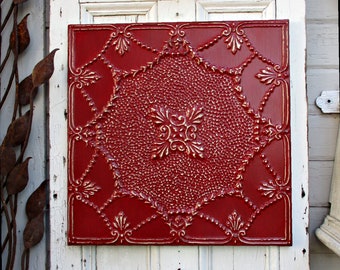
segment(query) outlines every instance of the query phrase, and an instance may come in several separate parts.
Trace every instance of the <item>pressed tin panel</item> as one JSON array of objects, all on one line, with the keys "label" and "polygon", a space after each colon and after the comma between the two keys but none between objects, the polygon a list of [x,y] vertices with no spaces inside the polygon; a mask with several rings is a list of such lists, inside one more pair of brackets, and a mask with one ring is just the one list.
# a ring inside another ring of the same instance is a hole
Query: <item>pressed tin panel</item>
[{"label": "pressed tin panel", "polygon": [[68,134],[69,166],[68,192],[69,222],[68,239],[70,244],[113,244],[117,245],[138,244],[187,245],[195,244],[234,245],[291,245],[291,178],[288,35],[288,20],[256,21],[87,25],[69,25],[69,94]]}]

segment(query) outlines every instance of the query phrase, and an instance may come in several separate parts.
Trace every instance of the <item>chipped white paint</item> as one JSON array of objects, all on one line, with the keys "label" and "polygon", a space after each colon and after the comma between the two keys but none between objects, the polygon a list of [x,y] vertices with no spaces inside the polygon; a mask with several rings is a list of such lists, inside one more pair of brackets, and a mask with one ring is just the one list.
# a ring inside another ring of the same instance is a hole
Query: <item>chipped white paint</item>
[{"label": "chipped white paint", "polygon": [[[305,0],[246,0],[233,1],[229,0],[208,1],[202,0],[169,0],[147,1],[121,0],[117,1],[103,0],[51,0],[50,37],[50,48],[59,47],[60,50],[55,62],[55,73],[50,82],[50,153],[51,195],[50,199],[51,217],[51,269],[148,269],[152,270],[177,269],[209,269],[213,270],[238,269],[308,269],[308,235],[306,231],[308,219],[307,144],[306,94],[304,77],[305,67]],[[67,25],[71,23],[82,23],[164,21],[224,20],[247,19],[290,19],[291,75],[292,101],[291,105],[292,125],[292,171],[293,185],[292,189],[293,205],[293,247],[264,247],[178,246],[97,246],[68,246],[66,242],[67,226],[67,167],[62,160],[67,156],[66,121],[64,116],[67,106],[66,100],[67,92]],[[119,6],[116,13],[112,6]],[[132,12],[138,5],[139,9]],[[303,188],[305,195],[301,196]]]}]

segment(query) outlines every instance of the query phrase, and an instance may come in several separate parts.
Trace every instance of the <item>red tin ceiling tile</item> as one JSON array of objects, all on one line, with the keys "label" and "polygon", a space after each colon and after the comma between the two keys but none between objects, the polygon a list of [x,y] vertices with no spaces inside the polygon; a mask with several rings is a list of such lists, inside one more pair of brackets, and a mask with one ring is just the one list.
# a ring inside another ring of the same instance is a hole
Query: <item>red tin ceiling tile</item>
[{"label": "red tin ceiling tile", "polygon": [[221,245],[291,245],[290,105],[288,56],[288,20],[276,21],[260,21],[91,25],[70,25],[69,30],[69,111],[68,142],[69,156],[68,191],[69,225],[68,238],[70,244],[113,244],[118,245],[139,244],[186,245],[206,244]]}]

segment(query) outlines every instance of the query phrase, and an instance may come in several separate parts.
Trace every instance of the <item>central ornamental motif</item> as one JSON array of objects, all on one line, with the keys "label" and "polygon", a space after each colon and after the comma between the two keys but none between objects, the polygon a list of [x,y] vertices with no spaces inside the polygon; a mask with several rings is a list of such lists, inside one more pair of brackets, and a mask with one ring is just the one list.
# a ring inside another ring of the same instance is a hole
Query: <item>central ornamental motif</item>
[{"label": "central ornamental motif", "polygon": [[198,126],[202,121],[204,113],[203,112],[203,107],[199,106],[195,106],[187,109],[185,113],[181,112],[172,112],[169,108],[159,106],[151,108],[150,116],[155,124],[159,127],[158,141],[155,142],[152,151],[151,159],[160,158],[169,155],[169,151],[177,151],[183,152],[195,158],[199,157],[203,159],[203,153],[204,147],[197,137]]},{"label": "central ornamental motif", "polygon": [[[223,195],[241,193],[240,168],[244,166],[245,152],[251,153],[258,144],[251,139],[255,124],[254,120],[247,114],[235,95],[236,91],[229,76],[208,72],[184,54],[175,58],[165,57],[152,68],[120,81],[119,90],[111,100],[112,106],[107,107],[104,112],[88,124],[87,128],[97,134],[95,147],[116,170],[115,181],[117,186],[124,195],[137,194],[138,198],[146,199],[164,215],[171,212],[193,213],[205,200],[211,200]],[[157,104],[167,104],[162,106]]]}]

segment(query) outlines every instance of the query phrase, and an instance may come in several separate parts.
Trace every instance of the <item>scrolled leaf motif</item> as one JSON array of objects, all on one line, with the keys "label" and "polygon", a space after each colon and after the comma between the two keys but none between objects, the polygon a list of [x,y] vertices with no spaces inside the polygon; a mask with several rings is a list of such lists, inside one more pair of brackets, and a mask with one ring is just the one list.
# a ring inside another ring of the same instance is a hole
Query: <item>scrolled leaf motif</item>
[{"label": "scrolled leaf motif", "polygon": [[240,233],[241,234],[244,233],[244,222],[241,217],[237,212],[235,209],[228,217],[226,224],[228,228],[232,231],[233,235],[233,237],[238,237]]},{"label": "scrolled leaf motif", "polygon": [[187,119],[193,124],[200,124],[203,120],[204,113],[203,112],[203,106],[195,106],[190,109],[187,109],[186,114]]},{"label": "scrolled leaf motif", "polygon": [[93,84],[101,78],[97,73],[89,70],[86,70],[78,68],[75,73],[71,71],[71,77],[70,75],[71,84],[75,84],[75,87],[79,89],[83,88],[84,86],[88,86],[91,84]]},{"label": "scrolled leaf motif", "polygon": [[[16,46],[18,46],[18,51],[19,54],[25,50],[28,46],[30,42],[30,37],[29,32],[27,26],[27,19],[29,15],[28,13],[17,26],[17,31],[12,30],[10,37],[10,47],[14,53],[16,50]],[[18,45],[17,44],[18,41]]]},{"label": "scrolled leaf motif", "polygon": [[33,87],[37,87],[44,83],[48,81],[52,75],[54,71],[54,57],[57,50],[60,50],[58,49],[59,48],[55,49],[46,56],[46,57],[36,64],[34,68],[32,73],[32,77]]},{"label": "scrolled leaf motif", "polygon": [[190,226],[192,224],[192,220],[193,220],[191,216],[188,216],[184,217],[179,215],[177,216],[169,222],[167,223],[170,227],[170,234],[173,236],[177,237],[181,237],[185,236],[186,232],[186,228]]},{"label": "scrolled leaf motif", "polygon": [[280,85],[283,80],[288,76],[288,74],[282,71],[281,72],[279,67],[273,67],[275,68],[269,67],[264,68],[266,69],[261,69],[259,73],[256,74],[256,76],[260,81],[262,83],[269,85],[271,84]]},{"label": "scrolled leaf motif", "polygon": [[231,49],[232,53],[235,54],[236,54],[237,51],[241,49],[241,46],[243,42],[242,38],[237,35],[234,33],[230,34],[225,40],[228,49]]},{"label": "scrolled leaf motif", "polygon": [[117,216],[115,216],[113,223],[114,227],[118,229],[120,232],[124,232],[130,225],[131,224],[127,222],[127,218],[124,212],[119,212]]},{"label": "scrolled leaf motif", "polygon": [[270,198],[277,197],[275,198],[280,199],[283,194],[287,194],[288,191],[289,193],[290,187],[286,184],[288,183],[282,183],[281,179],[282,178],[278,177],[274,180],[270,180],[267,182],[262,183],[262,184],[258,189],[264,197],[265,196],[266,196]]},{"label": "scrolled leaf motif", "polygon": [[9,174],[7,178],[6,187],[8,195],[12,195],[16,194],[20,192],[25,188],[27,184],[29,179],[28,168],[28,164],[31,157],[27,157],[26,160],[19,164],[15,166],[11,172]]},{"label": "scrolled leaf motif", "polygon": [[187,109],[186,112],[177,112],[161,106],[151,108],[150,116],[153,121],[159,128],[158,140],[153,145],[151,159],[162,158],[169,155],[170,151],[177,151],[184,152],[190,156],[197,158],[197,157],[204,158],[204,153],[203,155],[204,148],[201,142],[197,140],[198,125],[203,121],[203,106],[194,106]]},{"label": "scrolled leaf motif", "polygon": [[271,198],[277,193],[278,187],[276,183],[271,180],[270,179],[268,183],[262,183],[262,185],[257,189],[260,191],[261,191],[263,196],[269,196],[267,197]]},{"label": "scrolled leaf motif", "polygon": [[236,26],[233,23],[230,27],[228,24],[228,29],[223,31],[222,35],[226,36],[226,38],[224,42],[226,43],[228,49],[230,49],[233,54],[236,54],[237,51],[240,50],[243,43],[242,34],[243,36],[244,31],[240,29]]},{"label": "scrolled leaf motif", "polygon": [[82,193],[85,198],[89,198],[89,197],[94,195],[99,189],[100,191],[100,187],[96,185],[94,185],[96,184],[90,181],[84,181],[82,185],[83,192]]},{"label": "scrolled leaf motif", "polygon": [[115,49],[121,56],[125,54],[129,49],[130,43],[128,38],[132,34],[128,33],[119,32],[116,38],[113,42],[113,44],[115,47]]}]

